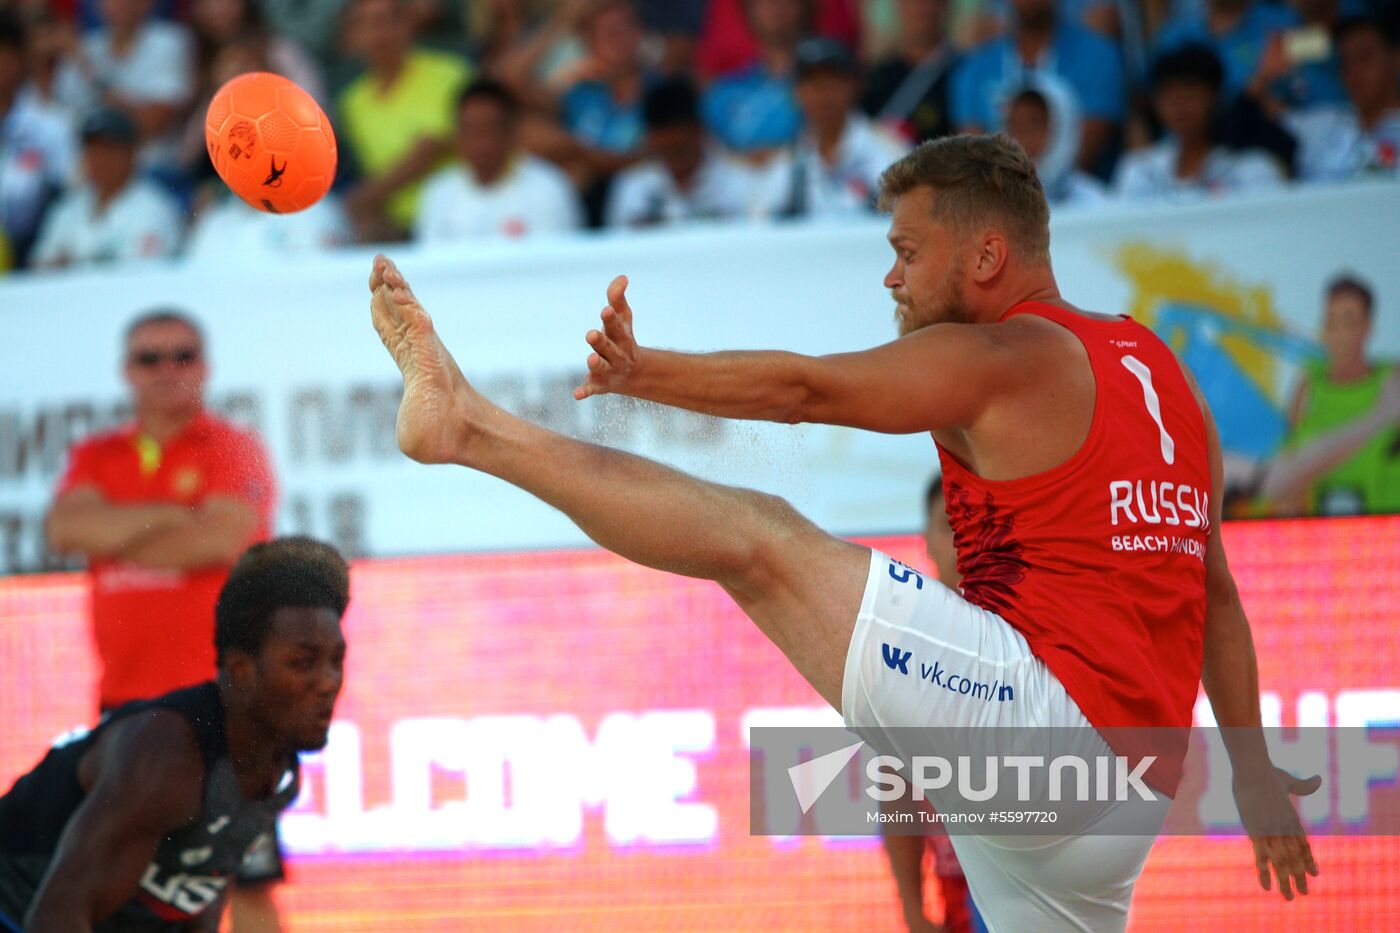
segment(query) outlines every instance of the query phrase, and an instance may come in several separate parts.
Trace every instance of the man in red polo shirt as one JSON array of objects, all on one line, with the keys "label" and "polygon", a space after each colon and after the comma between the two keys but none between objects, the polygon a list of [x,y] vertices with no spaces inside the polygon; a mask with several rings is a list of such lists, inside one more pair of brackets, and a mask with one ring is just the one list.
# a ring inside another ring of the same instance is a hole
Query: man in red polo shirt
[{"label": "man in red polo shirt", "polygon": [[74,447],[46,526],[50,544],[57,551],[83,553],[89,560],[92,579],[91,614],[96,645],[102,668],[98,703],[104,709],[211,679],[215,668],[213,637],[214,603],[234,559],[250,544],[269,535],[274,492],[269,460],[257,438],[203,410],[207,369],[199,327],[181,314],[161,311],[141,317],[127,329],[124,372],[133,394],[135,421],[119,429],[93,436]]},{"label": "man in red polo shirt", "polygon": [[[132,392],[135,420],[122,428],[90,437],[74,447],[46,525],[50,547],[87,556],[92,580],[91,619],[101,673],[98,700],[104,712],[134,699],[153,697],[215,677],[214,605],[235,558],[250,544],[270,536],[275,492],[269,458],[258,438],[203,409],[207,368],[201,331],[189,317],[163,309],[143,316],[127,328],[123,372]],[[244,865],[232,899],[236,930],[274,930],[280,928],[269,885],[283,877],[279,848],[271,841]]]}]

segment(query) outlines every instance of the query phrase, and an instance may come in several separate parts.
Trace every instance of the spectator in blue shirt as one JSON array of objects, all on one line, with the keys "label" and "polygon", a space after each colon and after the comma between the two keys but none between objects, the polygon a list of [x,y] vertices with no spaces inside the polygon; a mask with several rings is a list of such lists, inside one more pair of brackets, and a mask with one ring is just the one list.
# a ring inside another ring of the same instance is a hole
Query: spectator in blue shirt
[{"label": "spectator in blue shirt", "polygon": [[1078,164],[1088,170],[1097,165],[1125,116],[1126,98],[1123,60],[1119,48],[1109,39],[1057,16],[1056,0],[1013,0],[1015,16],[1011,31],[970,51],[953,75],[951,102],[954,125],[962,132],[992,132],[1002,129],[1007,99],[1026,84],[1029,77],[1038,76],[1060,81],[1073,92],[1083,119]]},{"label": "spectator in blue shirt", "polygon": [[1323,107],[1345,106],[1349,100],[1342,83],[1334,32],[1343,19],[1363,15],[1367,8],[1362,0],[1296,0],[1295,5],[1303,24],[1295,30],[1276,32],[1265,43],[1253,76],[1243,92],[1261,103],[1272,116],[1278,116],[1285,110],[1300,111]]},{"label": "spectator in blue shirt", "polygon": [[[566,87],[557,99],[558,120],[534,119],[521,123],[522,146],[534,154],[563,168],[583,195],[591,225],[599,221],[611,177],[643,156],[642,100],[653,77],[642,57],[643,30],[631,0],[573,0],[560,8],[556,21],[538,36],[553,42],[550,36],[564,24],[574,19],[584,44],[584,55],[561,70],[561,82]],[[530,81],[522,78],[520,73],[513,84],[523,101],[531,98]]]},{"label": "spectator in blue shirt", "polygon": [[716,80],[705,95],[702,105],[703,116],[708,127],[726,146],[741,153],[758,154],[767,153],[794,140],[803,120],[793,91],[797,44],[809,30],[813,10],[811,0],[745,0],[745,12],[761,50],[759,60],[748,68]]},{"label": "spectator in blue shirt", "polygon": [[1184,18],[1166,24],[1159,34],[1155,49],[1159,54],[1175,50],[1187,45],[1204,44],[1210,47],[1221,60],[1224,70],[1223,96],[1228,100],[1238,95],[1257,72],[1261,58],[1271,38],[1300,25],[1301,20],[1292,9],[1252,0],[1207,0],[1203,14]]},{"label": "spectator in blue shirt", "polygon": [[563,122],[575,138],[589,148],[607,153],[626,154],[640,150],[643,134],[642,101],[649,78],[640,55],[643,32],[637,13],[629,0],[604,0],[588,13],[582,24],[587,53],[580,65],[581,73],[562,95],[561,104]]}]

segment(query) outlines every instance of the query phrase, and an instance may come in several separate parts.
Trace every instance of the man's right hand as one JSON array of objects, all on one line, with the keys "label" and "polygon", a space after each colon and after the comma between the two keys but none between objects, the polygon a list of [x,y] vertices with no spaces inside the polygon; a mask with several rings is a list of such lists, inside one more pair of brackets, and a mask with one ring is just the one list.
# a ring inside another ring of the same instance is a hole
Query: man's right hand
[{"label": "man's right hand", "polygon": [[625,294],[628,283],[626,276],[618,275],[607,289],[609,305],[601,311],[602,330],[590,330],[585,339],[593,350],[588,359],[588,375],[586,381],[574,391],[575,400],[582,400],[594,395],[617,393],[625,394],[627,384],[637,369],[639,350],[633,332],[632,313]]}]

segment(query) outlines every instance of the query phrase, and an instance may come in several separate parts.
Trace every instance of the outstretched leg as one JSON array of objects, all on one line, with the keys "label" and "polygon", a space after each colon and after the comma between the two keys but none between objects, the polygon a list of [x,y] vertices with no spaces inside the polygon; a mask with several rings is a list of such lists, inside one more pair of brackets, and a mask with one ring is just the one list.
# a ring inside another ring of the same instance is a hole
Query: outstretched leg
[{"label": "outstretched leg", "polygon": [[474,390],[434,331],[431,321],[392,262],[378,257],[370,281],[374,327],[404,376],[404,392],[397,423],[398,446],[411,458],[425,463],[454,463],[494,475],[521,488],[565,513],[597,544],[637,563],[674,573],[717,581],[825,699],[839,710],[846,655],[869,570],[870,551],[822,532],[776,496],[704,482],[650,460],[560,435],[502,411]]}]

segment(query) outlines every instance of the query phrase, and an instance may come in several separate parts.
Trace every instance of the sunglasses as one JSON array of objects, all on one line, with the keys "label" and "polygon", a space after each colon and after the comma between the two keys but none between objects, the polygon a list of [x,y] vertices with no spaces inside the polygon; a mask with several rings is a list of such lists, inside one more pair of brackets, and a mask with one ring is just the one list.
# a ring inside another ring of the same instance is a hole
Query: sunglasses
[{"label": "sunglasses", "polygon": [[191,365],[199,360],[201,355],[200,350],[194,347],[183,347],[168,351],[150,350],[143,350],[132,353],[129,359],[132,364],[144,368],[154,368],[167,361],[181,368]]}]

